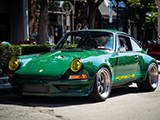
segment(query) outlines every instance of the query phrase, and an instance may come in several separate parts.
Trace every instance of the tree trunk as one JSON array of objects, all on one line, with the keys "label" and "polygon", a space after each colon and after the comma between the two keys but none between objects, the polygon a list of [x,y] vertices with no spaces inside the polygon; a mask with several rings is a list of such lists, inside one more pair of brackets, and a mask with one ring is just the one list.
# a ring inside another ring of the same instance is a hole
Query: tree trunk
[{"label": "tree trunk", "polygon": [[103,3],[103,0],[98,0],[96,3],[95,0],[87,0],[89,7],[89,29],[94,29],[95,21],[96,13],[98,8],[102,1]]},{"label": "tree trunk", "polygon": [[29,31],[30,37],[34,31],[35,27],[35,8],[36,4],[33,0],[29,0],[29,4],[28,8],[29,14]]},{"label": "tree trunk", "polygon": [[41,0],[40,7],[41,5],[40,15],[39,22],[38,33],[37,44],[45,44],[47,39],[47,35],[48,23],[48,4],[47,0]]},{"label": "tree trunk", "polygon": [[93,11],[89,14],[89,27],[88,25],[89,29],[94,29],[95,18],[96,16],[96,11],[95,10]]}]

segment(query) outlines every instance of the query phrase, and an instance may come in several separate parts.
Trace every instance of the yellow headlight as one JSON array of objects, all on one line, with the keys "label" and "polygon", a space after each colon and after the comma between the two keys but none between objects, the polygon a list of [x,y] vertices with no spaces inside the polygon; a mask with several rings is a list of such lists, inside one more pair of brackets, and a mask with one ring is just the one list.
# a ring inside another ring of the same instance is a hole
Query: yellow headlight
[{"label": "yellow headlight", "polygon": [[82,67],[82,60],[78,58],[77,58],[73,60],[70,65],[70,69],[74,72],[78,72]]},{"label": "yellow headlight", "polygon": [[18,58],[14,58],[12,59],[11,59],[8,66],[10,70],[14,71],[15,70],[19,67],[19,59]]}]

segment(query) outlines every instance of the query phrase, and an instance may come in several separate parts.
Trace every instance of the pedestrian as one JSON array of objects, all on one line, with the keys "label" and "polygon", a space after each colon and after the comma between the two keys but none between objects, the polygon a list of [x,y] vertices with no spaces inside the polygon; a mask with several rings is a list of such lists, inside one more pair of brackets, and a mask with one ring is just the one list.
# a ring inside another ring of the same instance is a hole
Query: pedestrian
[{"label": "pedestrian", "polygon": [[84,30],[88,30],[87,24],[84,24],[83,29]]},{"label": "pedestrian", "polygon": [[31,36],[32,38],[33,36],[34,40],[37,40],[37,36],[38,34],[35,28],[34,31]]},{"label": "pedestrian", "polygon": [[[82,24],[80,23],[78,23],[76,27],[76,30],[81,30]],[[76,37],[76,42],[75,40],[76,44],[78,44],[81,37],[77,36]]]},{"label": "pedestrian", "polygon": [[80,24],[82,23],[78,23],[76,27],[76,30],[81,30],[82,25]]}]

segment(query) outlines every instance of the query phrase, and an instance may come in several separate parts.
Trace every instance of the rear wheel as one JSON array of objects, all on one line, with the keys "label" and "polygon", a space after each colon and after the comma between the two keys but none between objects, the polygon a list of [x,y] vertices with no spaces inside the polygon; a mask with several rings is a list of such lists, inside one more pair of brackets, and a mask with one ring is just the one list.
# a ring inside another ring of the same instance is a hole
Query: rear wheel
[{"label": "rear wheel", "polygon": [[98,101],[102,101],[106,100],[110,93],[111,89],[111,77],[110,73],[108,69],[104,67],[101,68],[101,70],[100,68],[96,74],[95,82],[93,90],[90,97],[92,98],[92,100]]},{"label": "rear wheel", "polygon": [[151,63],[148,68],[148,73],[145,81],[143,82],[138,82],[137,85],[140,91],[153,91],[157,88],[159,79],[158,76],[158,67],[155,63]]}]

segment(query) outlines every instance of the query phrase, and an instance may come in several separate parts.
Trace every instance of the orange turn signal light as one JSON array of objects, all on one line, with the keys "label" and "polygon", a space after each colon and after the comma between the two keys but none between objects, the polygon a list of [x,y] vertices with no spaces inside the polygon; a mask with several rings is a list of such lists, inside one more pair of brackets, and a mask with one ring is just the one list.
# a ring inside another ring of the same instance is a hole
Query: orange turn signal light
[{"label": "orange turn signal light", "polygon": [[70,74],[69,79],[78,79],[76,80],[80,79],[79,80],[87,79],[87,75],[71,75]]}]

